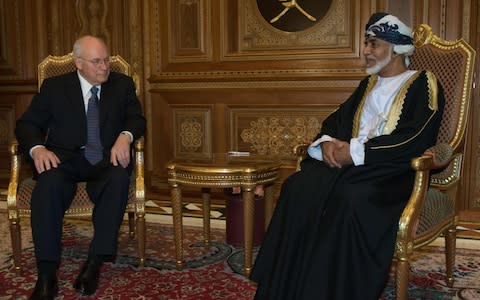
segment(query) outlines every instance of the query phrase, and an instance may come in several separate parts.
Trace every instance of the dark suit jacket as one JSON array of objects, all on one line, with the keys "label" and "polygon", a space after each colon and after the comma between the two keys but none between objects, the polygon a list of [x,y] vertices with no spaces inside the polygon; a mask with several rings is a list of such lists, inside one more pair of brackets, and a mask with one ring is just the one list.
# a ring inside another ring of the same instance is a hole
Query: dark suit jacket
[{"label": "dark suit jacket", "polygon": [[[34,145],[44,145],[56,154],[62,162],[83,153],[82,149],[87,141],[87,122],[83,97],[79,79],[76,71],[62,75],[45,79],[38,94],[34,96],[30,105],[26,111],[17,121],[15,133],[21,148],[29,158],[28,152]],[[135,139],[143,135],[146,127],[141,105],[135,93],[135,86],[132,78],[116,72],[111,72],[107,81],[101,85],[100,106],[100,136],[104,151],[104,158],[109,159],[110,151],[118,136],[124,130],[131,132]]]}]

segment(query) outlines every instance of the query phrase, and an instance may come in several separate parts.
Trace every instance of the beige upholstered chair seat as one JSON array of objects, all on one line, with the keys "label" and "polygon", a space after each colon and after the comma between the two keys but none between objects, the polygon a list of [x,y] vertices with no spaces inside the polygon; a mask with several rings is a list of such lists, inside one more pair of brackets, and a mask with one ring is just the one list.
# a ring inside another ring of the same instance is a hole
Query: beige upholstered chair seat
[{"label": "beige upholstered chair seat", "polygon": [[[92,203],[86,191],[86,182],[81,182],[77,184],[77,190],[73,200],[68,210],[66,211],[65,215],[86,216],[90,216],[92,212]],[[28,178],[22,181],[17,193],[17,208],[21,216],[30,216],[30,200],[32,192],[35,186],[35,180]],[[130,184],[129,188],[128,203],[127,211],[131,211],[135,204],[135,184]],[[132,174],[131,179],[132,183],[133,183],[135,177]]]}]

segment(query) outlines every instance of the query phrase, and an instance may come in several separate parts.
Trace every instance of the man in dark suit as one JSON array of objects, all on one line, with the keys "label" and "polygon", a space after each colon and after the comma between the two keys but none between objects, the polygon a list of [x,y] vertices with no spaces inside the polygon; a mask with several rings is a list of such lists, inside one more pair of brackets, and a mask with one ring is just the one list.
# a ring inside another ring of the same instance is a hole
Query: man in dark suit
[{"label": "man in dark suit", "polygon": [[90,295],[96,292],[100,267],[104,261],[112,258],[116,252],[118,232],[123,218],[128,198],[129,177],[132,171],[131,146],[133,141],[145,133],[145,121],[132,78],[116,72],[110,72],[108,48],[101,39],[91,36],[83,36],[76,41],[73,48],[73,53],[77,71],[63,75],[46,79],[43,83],[39,93],[34,96],[29,107],[16,123],[16,136],[22,149],[32,161],[36,182],[31,201],[31,225],[37,265],[38,277],[31,299],[53,299],[58,291],[56,272],[60,260],[62,228],[64,213],[71,203],[79,181],[87,181],[87,191],[95,207],[92,218],[94,230],[94,235],[89,248],[88,257],[73,285],[81,295]]}]

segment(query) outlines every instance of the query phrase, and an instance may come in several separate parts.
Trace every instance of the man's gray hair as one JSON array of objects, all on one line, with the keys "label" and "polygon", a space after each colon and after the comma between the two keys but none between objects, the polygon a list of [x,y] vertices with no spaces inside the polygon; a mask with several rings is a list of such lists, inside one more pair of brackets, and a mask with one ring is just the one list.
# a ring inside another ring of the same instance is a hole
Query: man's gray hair
[{"label": "man's gray hair", "polygon": [[81,42],[81,38],[80,38],[76,40],[73,46],[73,50],[72,50],[74,58],[75,57],[79,57],[81,56],[82,48]]}]

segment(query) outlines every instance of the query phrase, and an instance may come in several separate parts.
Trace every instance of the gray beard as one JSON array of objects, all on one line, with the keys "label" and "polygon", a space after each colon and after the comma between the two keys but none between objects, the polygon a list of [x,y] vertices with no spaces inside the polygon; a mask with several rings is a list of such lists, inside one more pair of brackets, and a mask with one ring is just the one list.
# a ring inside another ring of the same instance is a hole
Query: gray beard
[{"label": "gray beard", "polygon": [[392,58],[392,54],[390,53],[388,57],[381,61],[379,61],[373,66],[369,68],[366,68],[366,72],[370,75],[376,74],[382,70],[385,66],[389,64]]}]

